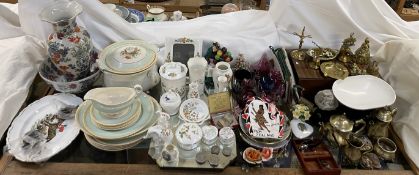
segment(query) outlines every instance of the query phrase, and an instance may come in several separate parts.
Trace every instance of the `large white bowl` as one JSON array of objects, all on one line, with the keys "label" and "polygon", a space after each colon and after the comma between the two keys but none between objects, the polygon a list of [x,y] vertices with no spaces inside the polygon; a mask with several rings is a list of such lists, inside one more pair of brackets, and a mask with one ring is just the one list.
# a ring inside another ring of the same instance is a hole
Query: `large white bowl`
[{"label": "large white bowl", "polygon": [[393,89],[388,83],[381,79],[374,76],[368,75],[360,75],[356,76],[352,76],[348,77],[343,80],[336,80],[333,85],[332,89],[335,96],[341,103],[350,108],[358,110],[366,110],[378,108],[388,106],[393,104],[396,99],[396,95]]}]

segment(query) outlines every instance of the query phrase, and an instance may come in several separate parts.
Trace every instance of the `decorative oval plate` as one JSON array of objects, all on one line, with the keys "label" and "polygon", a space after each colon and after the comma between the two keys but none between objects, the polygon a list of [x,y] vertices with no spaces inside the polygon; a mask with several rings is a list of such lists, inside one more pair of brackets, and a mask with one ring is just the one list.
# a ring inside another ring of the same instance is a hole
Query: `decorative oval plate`
[{"label": "decorative oval plate", "polygon": [[19,113],[19,115],[15,118],[8,131],[6,143],[10,153],[17,159],[24,162],[42,162],[47,160],[67,147],[77,136],[80,130],[74,118],[66,119],[58,124],[55,134],[49,141],[47,141],[39,152],[26,152],[22,150],[23,142],[22,137],[40,122],[49,114],[57,114],[62,106],[56,105],[56,104],[60,103],[71,106],[77,106],[84,101],[80,98],[71,94],[60,93],[58,94],[46,96],[32,103]]},{"label": "decorative oval plate", "polygon": [[379,108],[392,105],[396,99],[396,95],[393,89],[388,83],[381,79],[374,76],[368,75],[360,75],[356,76],[350,76],[343,80],[336,80],[333,85],[332,89],[335,96],[339,102],[348,107],[353,109],[360,110],[367,110],[372,109]]},{"label": "decorative oval plate", "polygon": [[342,64],[338,62],[330,61],[329,62],[325,62],[320,65],[321,72],[323,72],[324,76],[330,77],[336,79],[344,79],[349,76],[349,72],[347,68]]},{"label": "decorative oval plate", "polygon": [[284,113],[276,108],[275,104],[268,103],[260,99],[255,99],[250,102],[245,108],[242,115],[240,120],[244,123],[244,128],[241,129],[246,133],[255,138],[268,139],[282,139],[284,136],[284,127],[286,123],[286,117]]}]

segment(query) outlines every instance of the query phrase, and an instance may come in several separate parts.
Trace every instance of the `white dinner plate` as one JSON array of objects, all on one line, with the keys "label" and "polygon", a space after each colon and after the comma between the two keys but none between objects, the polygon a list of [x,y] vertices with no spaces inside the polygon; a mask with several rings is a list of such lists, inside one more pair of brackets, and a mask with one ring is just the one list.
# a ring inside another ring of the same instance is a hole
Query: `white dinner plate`
[{"label": "white dinner plate", "polygon": [[356,76],[352,76],[348,77],[343,80],[336,80],[333,85],[332,89],[333,93],[340,103],[350,108],[358,110],[367,110],[372,109],[379,108],[392,105],[396,99],[396,95],[394,90],[388,83],[381,79],[377,77],[369,75],[360,75]]},{"label": "white dinner plate", "polygon": [[59,105],[54,105],[59,101],[67,105],[76,106],[82,103],[83,100],[75,95],[63,93],[46,96],[34,102],[21,111],[17,117],[14,120],[8,131],[6,143],[10,153],[17,159],[23,162],[42,162],[47,160],[67,147],[77,136],[80,130],[74,118],[66,119],[62,124],[65,128],[61,131],[57,131],[56,136],[51,139],[50,141],[46,142],[41,152],[36,154],[28,154],[21,150],[23,140],[22,139],[25,133],[29,132],[34,125],[48,114],[56,114],[60,109]]}]

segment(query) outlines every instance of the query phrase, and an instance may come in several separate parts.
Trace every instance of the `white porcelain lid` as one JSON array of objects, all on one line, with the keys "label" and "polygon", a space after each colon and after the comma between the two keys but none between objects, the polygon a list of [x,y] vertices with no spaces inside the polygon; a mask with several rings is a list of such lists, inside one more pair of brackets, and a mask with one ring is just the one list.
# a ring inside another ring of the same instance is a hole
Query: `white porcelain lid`
[{"label": "white porcelain lid", "polygon": [[350,108],[358,110],[365,110],[378,108],[392,105],[396,99],[396,95],[394,90],[388,83],[381,79],[377,77],[369,75],[359,75],[357,76],[352,76],[348,77],[343,80],[336,80],[333,85],[332,89],[335,96],[341,103]]},{"label": "white porcelain lid", "polygon": [[234,137],[234,133],[232,129],[229,127],[222,127],[224,128],[220,129],[219,134],[220,138],[224,140],[226,140],[230,139]]},{"label": "white porcelain lid", "polygon": [[168,62],[170,63],[166,63],[160,67],[159,72],[160,75],[164,78],[170,80],[176,80],[185,77],[187,73],[188,69],[184,64],[177,62]]},{"label": "white porcelain lid", "polygon": [[209,125],[211,126],[206,125],[208,126],[203,126],[202,129],[203,134],[203,138],[208,141],[213,140],[218,136],[218,130],[215,126]]},{"label": "white porcelain lid", "polygon": [[182,123],[177,129],[175,134],[177,141],[181,144],[185,145],[198,143],[201,139],[203,134],[201,129],[199,125],[195,123]]},{"label": "white porcelain lid", "polygon": [[129,74],[141,72],[147,70],[152,67],[156,63],[157,59],[156,53],[157,51],[157,47],[140,40],[127,40],[125,41],[117,42],[110,45],[105,48],[99,55],[98,64],[101,70],[102,70],[118,74]]},{"label": "white porcelain lid", "polygon": [[173,90],[168,90],[170,91],[163,93],[160,99],[160,104],[175,104],[179,103],[179,104],[181,103],[181,99],[180,95],[175,92],[171,91]]}]

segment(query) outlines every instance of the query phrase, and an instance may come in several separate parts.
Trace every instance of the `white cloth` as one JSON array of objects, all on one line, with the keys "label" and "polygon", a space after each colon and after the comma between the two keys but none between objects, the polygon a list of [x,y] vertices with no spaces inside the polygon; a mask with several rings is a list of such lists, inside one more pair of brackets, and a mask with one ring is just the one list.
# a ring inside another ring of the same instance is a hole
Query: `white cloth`
[{"label": "white cloth", "polygon": [[[198,37],[203,39],[217,41],[231,49],[233,56],[243,52],[250,62],[256,62],[263,53],[267,51],[269,45],[290,48],[298,47],[298,38],[290,33],[299,31],[306,25],[306,34],[311,34],[313,38],[305,40],[304,47],[313,47],[312,40],[325,47],[339,48],[343,39],[348,37],[352,31],[358,39],[355,49],[361,44],[365,37],[369,37],[371,42],[371,53],[373,53],[387,41],[396,40],[419,39],[419,22],[405,22],[382,0],[272,0],[269,12],[263,11],[248,11],[202,17],[192,20],[176,22],[164,22],[129,24],[111,12],[96,0],[76,0],[84,6],[84,11],[78,19],[79,24],[86,27],[93,39],[95,47],[100,50],[113,42],[128,39],[141,39],[158,45],[163,46],[166,37]],[[54,0],[19,0],[19,13],[21,29],[25,34],[34,36],[43,41],[51,31],[51,26],[47,23],[41,22],[38,16],[39,11]],[[418,87],[408,83],[401,83],[399,88],[397,82],[403,82],[402,80],[393,82],[390,78],[385,78],[394,84],[398,96],[404,93],[404,89]],[[392,57],[385,57],[389,63],[381,65],[383,70],[395,66],[399,69],[404,69],[391,61]],[[416,95],[412,95],[407,99],[402,95],[399,99],[408,100],[411,105],[416,104]],[[400,108],[400,114],[412,114],[416,111],[411,108]],[[409,145],[405,146],[411,158],[418,152]],[[6,25],[0,24],[0,30],[4,28],[9,31],[18,25]],[[413,128],[414,124],[408,120],[403,128],[407,132],[408,128]],[[408,75],[406,80],[416,76],[417,69],[412,69],[413,75]],[[11,105],[0,105],[0,111],[8,108]],[[402,138],[405,143],[411,143],[406,141],[407,137],[402,134]],[[4,84],[0,84],[0,92],[4,91]],[[413,140],[419,140],[418,136],[411,135]],[[419,161],[415,158],[415,163],[419,166]],[[412,117],[412,121],[419,121]],[[6,20],[0,20],[1,24]],[[9,74],[13,72],[9,68]]]},{"label": "white cloth", "polygon": [[419,85],[419,40],[399,40],[397,41],[391,41],[383,45],[376,53],[376,60],[380,62],[380,73],[387,82],[389,82],[396,92],[397,96],[397,100],[395,104],[399,111],[393,121],[393,125],[395,130],[402,139],[406,152],[412,160],[418,165],[419,159],[419,117],[419,95],[418,91]]},{"label": "white cloth", "polygon": [[0,54],[2,57],[0,67],[0,109],[0,132],[1,136],[5,132],[27,97],[29,89],[35,76],[37,73],[37,67],[44,57],[45,45],[36,38],[29,36],[22,36],[0,40]]},{"label": "white cloth", "polygon": [[273,0],[271,4],[269,11],[276,25],[280,39],[280,46],[294,48],[298,45],[299,38],[290,34],[294,32],[300,33],[303,27],[306,26],[305,34],[310,34],[313,39],[306,39],[303,46],[307,48],[315,47],[311,41],[314,41],[324,47],[340,48],[342,40],[348,37],[351,32],[354,32],[357,39],[356,48],[360,46],[365,37],[369,37],[371,48],[373,53],[385,42],[390,40],[409,39],[419,39],[419,22],[405,22],[383,0]]}]

